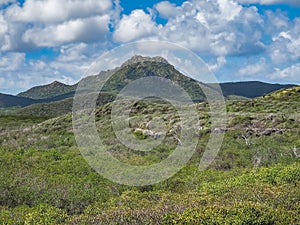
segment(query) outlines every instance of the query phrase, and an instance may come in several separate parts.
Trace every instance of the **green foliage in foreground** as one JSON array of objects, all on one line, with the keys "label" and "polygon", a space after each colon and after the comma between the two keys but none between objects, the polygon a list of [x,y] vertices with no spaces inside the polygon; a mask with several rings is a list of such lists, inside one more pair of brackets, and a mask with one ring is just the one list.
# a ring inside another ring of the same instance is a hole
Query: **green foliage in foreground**
[{"label": "green foliage in foreground", "polygon": [[53,149],[42,151],[32,148],[25,151],[21,149],[13,151],[0,148],[0,156],[1,175],[0,180],[0,224],[281,224],[300,224],[300,200],[300,160],[286,164],[275,164],[269,167],[253,168],[238,168],[226,171],[211,169],[203,172],[199,171],[196,165],[188,165],[174,177],[159,184],[137,188],[124,186],[115,184],[105,179],[91,169],[82,158],[77,149],[68,148],[59,150]]},{"label": "green foliage in foreground", "polygon": [[[198,165],[210,135],[210,120],[207,103],[197,104],[200,115],[199,143],[191,160],[182,170],[173,177],[160,183],[143,187],[131,187],[115,184],[95,172],[84,160],[76,146],[72,128],[72,118],[70,114],[52,119],[18,116],[0,116],[1,127],[0,132],[0,224],[22,225],[27,224],[171,224],[262,224],[295,225],[300,224],[300,163],[299,152],[300,142],[299,117],[294,113],[300,113],[297,101],[286,102],[266,97],[261,99],[228,103],[228,125],[224,141],[217,158],[206,171],[198,171]],[[132,109],[130,123],[133,133],[142,140],[151,137],[140,132],[148,128],[146,124],[157,115],[161,115],[169,129],[163,144],[149,155],[145,155],[129,152],[117,141],[110,124],[110,105],[105,105],[96,111],[96,123],[100,135],[111,153],[120,160],[134,165],[145,165],[158,162],[172,151],[176,141],[174,134],[178,119],[173,108],[166,104],[139,104]],[[277,113],[278,108],[281,112]]]}]

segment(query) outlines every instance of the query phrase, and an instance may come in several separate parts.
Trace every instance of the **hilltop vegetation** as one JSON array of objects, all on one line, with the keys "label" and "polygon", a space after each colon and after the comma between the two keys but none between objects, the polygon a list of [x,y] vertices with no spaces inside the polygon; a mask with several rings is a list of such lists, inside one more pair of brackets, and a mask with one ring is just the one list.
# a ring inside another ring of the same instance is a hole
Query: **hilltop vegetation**
[{"label": "hilltop vegetation", "polygon": [[[198,165],[211,133],[211,124],[208,103],[197,103],[200,119],[198,136],[199,140],[195,153],[189,163],[175,176],[160,183],[143,187],[131,187],[114,183],[104,178],[93,170],[84,160],[76,146],[72,128],[72,114],[50,119],[30,116],[1,116],[0,147],[0,224],[241,224],[276,224],[280,225],[300,224],[300,158],[299,99],[300,95],[299,87],[282,90],[260,98],[243,101],[227,101],[228,119],[225,138],[218,156],[206,171],[198,171]],[[121,161],[135,165],[146,165],[157,162],[169,155],[178,143],[178,137],[175,129],[180,121],[176,120],[176,113],[171,105],[165,102],[153,102],[141,101],[132,108],[130,122],[133,134],[138,138],[145,139],[154,138],[148,133],[143,133],[150,121],[158,115],[162,116],[168,126],[166,137],[162,144],[148,154],[129,151],[118,141],[113,132],[110,115],[111,109],[110,103],[98,107],[96,111],[96,123],[99,133],[110,152]]]},{"label": "hilltop vegetation", "polygon": [[76,85],[70,86],[57,81],[55,81],[48,85],[46,85],[34,87],[28,90],[17,95],[17,96],[21,97],[25,97],[30,98],[36,100],[53,98],[54,97],[66,94],[72,92],[74,92],[76,89]]}]

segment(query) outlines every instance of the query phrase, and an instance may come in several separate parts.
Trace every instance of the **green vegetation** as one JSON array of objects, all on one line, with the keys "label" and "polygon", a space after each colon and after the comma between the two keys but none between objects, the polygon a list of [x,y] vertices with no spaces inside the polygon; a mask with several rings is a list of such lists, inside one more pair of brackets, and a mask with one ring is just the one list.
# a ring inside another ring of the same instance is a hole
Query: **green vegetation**
[{"label": "green vegetation", "polygon": [[[199,142],[195,153],[189,163],[175,176],[160,183],[143,187],[132,187],[116,184],[104,178],[93,170],[85,161],[77,148],[72,130],[72,114],[50,119],[44,117],[0,115],[0,224],[152,224],[276,224],[280,225],[300,224],[300,160],[299,119],[298,114],[300,109],[297,104],[300,94],[296,88],[273,93],[259,99],[240,101],[231,101],[227,102],[228,114],[228,124],[224,142],[218,156],[206,171],[198,171],[198,165],[211,133],[209,107],[207,103],[196,104],[200,115],[199,134]],[[178,143],[176,128],[179,122],[175,109],[170,104],[150,99],[136,103],[130,113],[130,124],[133,134],[140,139],[152,139],[152,136],[143,132],[149,128],[149,122],[159,115],[165,121],[167,130],[166,137],[160,146],[147,153],[131,151],[123,146],[114,135],[110,122],[111,103],[98,107],[96,113],[96,124],[100,135],[110,152],[121,161],[135,165],[147,165],[158,162],[169,155]]]},{"label": "green vegetation", "polygon": [[[181,127],[189,128],[189,136],[199,139],[195,152],[189,162],[174,176],[162,182],[142,187],[131,187],[114,183],[94,171],[83,158],[76,144],[72,124],[72,99],[76,86],[70,86],[55,82],[49,85],[37,87],[19,95],[35,99],[37,104],[22,108],[6,108],[0,110],[0,224],[6,225],[53,224],[67,225],[80,224],[194,224],[281,225],[300,224],[300,123],[300,88],[296,87],[277,91],[254,99],[243,98],[239,95],[252,97],[254,87],[261,87],[260,91],[278,90],[281,86],[264,84],[255,82],[223,85],[227,99],[227,128],[212,128],[211,123],[210,108],[197,82],[184,76],[162,58],[147,59],[137,56],[125,63],[120,68],[83,79],[83,89],[96,88],[103,77],[113,73],[98,98],[95,111],[96,127],[108,152],[120,161],[131,165],[144,166],[159,162],[168,157],[181,142]],[[196,124],[191,120],[181,122],[179,114],[171,104],[160,99],[148,98],[135,103],[130,110],[128,120],[132,137],[151,144],[161,137],[161,143],[150,151],[136,151],[124,146],[114,133],[111,119],[112,101],[116,99],[116,94],[132,81],[146,76],[157,76],[170,79],[186,90],[196,103],[200,121]],[[225,130],[225,137],[218,155],[205,172],[198,169],[199,162],[206,149],[211,133]],[[159,117],[161,128],[154,123]],[[90,96],[81,94],[82,101]]]},{"label": "green vegetation", "polygon": [[255,81],[248,81],[244,82],[234,82],[224,83],[220,84],[222,90],[224,95],[226,96],[230,95],[234,95],[241,96],[249,98],[254,98],[262,96],[273,92],[282,89],[292,88],[295,85],[285,84],[287,85],[275,84],[271,84]]},{"label": "green vegetation", "polygon": [[46,99],[47,99],[55,97],[69,93],[76,90],[76,85],[74,86],[70,86],[56,81],[48,85],[46,85],[34,87],[25,92],[18,94],[19,97],[25,97],[30,98],[35,100]]},{"label": "green vegetation", "polygon": [[35,101],[29,98],[21,97],[16,97],[16,96],[1,94],[0,92],[0,109],[3,108],[20,107],[24,107],[35,103]]}]

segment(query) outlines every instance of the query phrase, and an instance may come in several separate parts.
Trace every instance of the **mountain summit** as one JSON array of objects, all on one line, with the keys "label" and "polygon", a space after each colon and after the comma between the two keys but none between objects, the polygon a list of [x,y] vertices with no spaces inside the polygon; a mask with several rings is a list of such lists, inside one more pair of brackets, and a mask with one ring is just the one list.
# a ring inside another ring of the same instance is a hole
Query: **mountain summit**
[{"label": "mountain summit", "polygon": [[134,64],[139,63],[147,62],[151,62],[162,63],[169,64],[169,62],[165,59],[164,58],[159,56],[151,57],[145,57],[140,55],[136,55],[134,56],[125,62],[123,63],[121,67],[123,67]]}]

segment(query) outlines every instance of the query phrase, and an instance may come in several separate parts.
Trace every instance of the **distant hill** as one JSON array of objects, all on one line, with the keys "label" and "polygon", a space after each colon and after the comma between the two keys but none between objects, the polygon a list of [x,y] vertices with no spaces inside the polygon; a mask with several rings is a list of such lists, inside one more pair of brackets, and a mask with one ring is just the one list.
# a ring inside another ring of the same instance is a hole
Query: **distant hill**
[{"label": "distant hill", "polygon": [[262,96],[281,89],[285,89],[290,88],[296,86],[294,85],[289,85],[291,84],[286,85],[276,84],[272,84],[255,81],[248,81],[244,82],[237,82],[221,83],[220,85],[224,95],[226,96],[233,95],[240,96],[248,98],[254,98]]},{"label": "distant hill", "polygon": [[17,107],[23,107],[36,103],[36,101],[32,99],[23,97],[19,97],[11,95],[1,94],[0,92],[0,108]]},{"label": "distant hill", "polygon": [[41,86],[34,87],[28,90],[17,95],[17,96],[21,97],[25,97],[30,98],[36,100],[44,99],[48,99],[62,95],[69,93],[76,90],[76,85],[72,85],[72,86],[64,84],[60,82],[56,81],[55,81],[50,84]]}]

